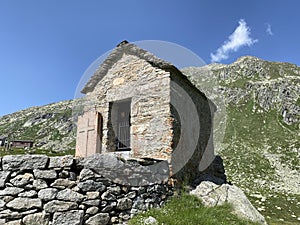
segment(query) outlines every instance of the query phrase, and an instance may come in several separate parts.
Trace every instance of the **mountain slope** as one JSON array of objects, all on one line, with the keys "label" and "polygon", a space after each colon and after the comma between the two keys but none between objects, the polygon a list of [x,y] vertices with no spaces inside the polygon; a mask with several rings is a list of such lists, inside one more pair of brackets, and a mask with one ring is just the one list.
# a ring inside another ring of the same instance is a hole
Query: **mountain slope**
[{"label": "mountain slope", "polygon": [[[182,71],[202,90],[213,100],[219,98],[224,99],[227,120],[221,126],[226,125],[222,142],[216,150],[223,158],[228,179],[243,189],[252,202],[271,223],[280,224],[298,223],[300,219],[300,165],[299,161],[300,151],[300,68],[292,64],[269,62],[253,57],[243,57],[229,65],[213,64],[199,68],[186,68]],[[216,82],[213,90],[205,86],[211,82]]]}]

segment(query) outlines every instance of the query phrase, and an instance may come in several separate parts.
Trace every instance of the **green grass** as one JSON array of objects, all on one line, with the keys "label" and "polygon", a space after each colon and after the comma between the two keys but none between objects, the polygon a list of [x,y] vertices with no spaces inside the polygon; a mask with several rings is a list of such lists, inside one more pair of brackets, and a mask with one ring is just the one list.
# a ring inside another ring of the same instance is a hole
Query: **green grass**
[{"label": "green grass", "polygon": [[232,208],[229,204],[225,204],[221,206],[211,207],[205,207],[197,197],[186,194],[184,194],[181,196],[173,197],[160,209],[153,208],[146,212],[141,214],[139,214],[129,221],[130,225],[143,225],[143,219],[151,216],[157,219],[160,225],[217,225],[246,225],[257,224],[239,218],[232,213]]},{"label": "green grass", "polygon": [[[246,194],[253,205],[257,208],[263,208],[260,213],[264,215],[268,223],[273,224],[298,224],[297,218],[300,214],[300,205],[296,203],[300,201],[300,195],[288,194],[282,191],[278,191],[269,188],[271,183],[281,178],[276,175],[275,168],[265,156],[264,154],[278,154],[280,162],[292,169],[300,171],[299,156],[290,149],[295,148],[300,148],[298,132],[299,133],[298,125],[288,125],[283,122],[281,114],[274,109],[268,111],[262,110],[258,105],[254,105],[254,100],[249,100],[238,105],[229,105],[227,109],[227,120],[226,133],[224,139],[225,147],[220,153],[223,159],[228,180],[240,187]],[[261,201],[250,195],[254,193],[267,197],[265,201]]]}]

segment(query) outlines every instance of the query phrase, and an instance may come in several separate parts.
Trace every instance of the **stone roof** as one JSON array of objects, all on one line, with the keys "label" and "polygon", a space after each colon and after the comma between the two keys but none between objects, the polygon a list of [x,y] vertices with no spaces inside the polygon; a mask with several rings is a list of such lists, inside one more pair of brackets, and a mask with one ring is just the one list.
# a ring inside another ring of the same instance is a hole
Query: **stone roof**
[{"label": "stone roof", "polygon": [[124,53],[131,55],[134,55],[144,60],[145,60],[153,66],[162,69],[166,70],[167,69],[174,69],[178,70],[175,66],[168,62],[159,58],[147,51],[143,49],[142,49],[135,45],[126,41],[122,41],[109,55],[104,61],[98,68],[94,74],[86,84],[82,90],[81,92],[85,94],[93,91],[98,82],[106,75],[108,71],[113,65],[115,63],[122,57]]}]

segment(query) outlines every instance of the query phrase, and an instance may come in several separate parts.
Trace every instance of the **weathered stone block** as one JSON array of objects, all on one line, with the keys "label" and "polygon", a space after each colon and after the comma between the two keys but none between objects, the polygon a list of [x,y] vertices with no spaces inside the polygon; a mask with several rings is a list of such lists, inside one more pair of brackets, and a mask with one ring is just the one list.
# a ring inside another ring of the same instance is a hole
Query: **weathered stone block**
[{"label": "weathered stone block", "polygon": [[104,184],[100,182],[96,182],[92,180],[88,180],[78,183],[78,187],[83,191],[85,192],[96,191],[102,192],[106,189],[105,185],[102,185]]},{"label": "weathered stone block", "polygon": [[[54,213],[52,224],[53,225],[81,225],[83,222],[84,211],[80,210],[70,210],[72,211],[62,212],[58,212]],[[100,222],[99,225],[101,224]]]},{"label": "weathered stone block", "polygon": [[35,178],[40,179],[53,179],[57,178],[57,172],[54,170],[41,170],[37,169],[33,171],[34,173]]},{"label": "weathered stone block", "polygon": [[17,198],[7,203],[6,207],[18,210],[26,210],[34,208],[40,208],[42,207],[42,203],[40,199],[22,198]]},{"label": "weathered stone block", "polygon": [[69,189],[64,189],[66,190],[59,191],[56,197],[58,200],[62,200],[74,202],[81,202],[85,197],[85,196],[81,194],[76,192]]},{"label": "weathered stone block", "polygon": [[67,156],[63,156],[51,157],[50,158],[49,168],[57,168],[70,167],[72,166],[74,161],[74,157],[71,155],[65,155]]},{"label": "weathered stone block", "polygon": [[49,202],[44,205],[44,210],[49,213],[59,212],[61,211],[65,211],[73,209],[75,209],[79,206],[74,202],[68,202],[56,200],[54,200]]},{"label": "weathered stone block", "polygon": [[109,223],[110,217],[108,213],[100,213],[90,218],[86,221],[86,225],[97,225],[102,224],[100,225],[105,225]]},{"label": "weathered stone block", "polygon": [[126,210],[131,208],[133,203],[131,199],[127,198],[121,198],[123,199],[118,199],[117,202],[117,209],[121,210],[123,210],[121,211]]},{"label": "weathered stone block", "polygon": [[7,187],[3,190],[0,190],[0,196],[4,196],[9,195],[14,196],[19,194],[20,193],[24,190],[23,188],[13,187]]},{"label": "weathered stone block", "polygon": [[33,213],[35,214],[31,214],[24,217],[22,221],[24,223],[22,224],[29,225],[47,225],[49,224],[49,220],[45,213]]},{"label": "weathered stone block", "polygon": [[55,199],[56,196],[58,192],[58,190],[54,188],[46,188],[44,189],[43,189],[38,192],[38,196],[41,200],[48,201]]},{"label": "weathered stone block", "polygon": [[0,171],[0,188],[3,188],[5,185],[5,183],[9,177],[9,175],[12,173],[9,171]]},{"label": "weathered stone block", "polygon": [[4,156],[2,160],[2,164],[3,170],[17,171],[20,170],[41,169],[44,169],[46,166],[49,158],[47,156],[43,155],[7,155],[9,156]]},{"label": "weathered stone block", "polygon": [[18,175],[9,181],[13,184],[13,185],[18,187],[22,187],[28,184],[33,181],[33,175],[29,173],[26,173],[22,175]]}]

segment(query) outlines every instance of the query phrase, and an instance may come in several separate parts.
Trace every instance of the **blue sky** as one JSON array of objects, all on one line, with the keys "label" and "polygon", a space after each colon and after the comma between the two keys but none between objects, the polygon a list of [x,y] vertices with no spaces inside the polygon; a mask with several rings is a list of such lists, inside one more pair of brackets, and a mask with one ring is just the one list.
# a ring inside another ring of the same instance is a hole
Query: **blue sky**
[{"label": "blue sky", "polygon": [[72,0],[0,0],[0,72],[1,76],[0,85],[0,116],[32,106],[36,106],[73,98],[78,83],[84,72],[93,61],[125,39],[131,42],[143,40],[160,40],[172,42],[183,46],[191,50],[199,56],[207,63],[214,61],[222,63],[231,63],[241,56],[246,55],[252,55],[268,60],[294,63],[300,66],[300,31],[299,27],[300,19],[300,1],[294,0],[254,0],[250,1],[218,0],[153,1],[140,0],[111,1],[90,0],[86,1]]}]

